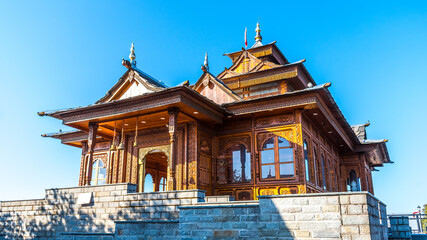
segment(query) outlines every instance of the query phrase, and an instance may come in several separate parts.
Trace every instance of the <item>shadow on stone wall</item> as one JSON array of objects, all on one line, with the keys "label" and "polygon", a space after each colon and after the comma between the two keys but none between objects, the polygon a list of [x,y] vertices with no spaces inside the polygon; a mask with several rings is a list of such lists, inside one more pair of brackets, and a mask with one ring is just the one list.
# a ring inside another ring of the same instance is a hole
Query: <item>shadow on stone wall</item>
[{"label": "shadow on stone wall", "polygon": [[0,230],[0,238],[15,239],[32,238],[59,237],[62,232],[97,232],[114,231],[114,228],[108,228],[101,222],[96,221],[97,215],[94,209],[90,208],[81,207],[75,203],[75,197],[71,194],[60,193],[58,189],[50,189],[46,199],[40,200],[17,201],[11,202],[2,202],[2,211],[0,214],[1,221]]}]

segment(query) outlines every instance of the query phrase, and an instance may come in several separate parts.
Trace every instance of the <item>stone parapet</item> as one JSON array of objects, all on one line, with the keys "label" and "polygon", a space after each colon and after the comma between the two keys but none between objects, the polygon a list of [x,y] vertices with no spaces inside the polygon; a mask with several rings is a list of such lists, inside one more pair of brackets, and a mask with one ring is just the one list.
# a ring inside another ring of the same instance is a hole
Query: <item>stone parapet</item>
[{"label": "stone parapet", "polygon": [[385,205],[366,191],[356,193],[333,193],[289,195],[259,196],[259,202],[249,202],[226,204],[203,203],[191,206],[180,207],[179,229],[181,239],[193,239],[230,238],[237,239],[257,238],[312,239],[387,239],[387,234]]},{"label": "stone parapet", "polygon": [[[58,237],[65,233],[73,233],[67,238],[75,238],[82,237],[81,233],[101,234],[106,233],[115,233],[116,221],[137,220],[163,220],[178,219],[179,215],[177,206],[193,205],[204,200],[205,192],[201,190],[193,190],[146,193],[136,193],[136,184],[112,184],[110,185],[77,187],[69,188],[47,189],[44,199],[17,201],[6,201],[0,202],[0,237],[31,239],[36,238],[49,238]],[[80,196],[88,193],[91,195],[90,203],[82,205],[77,203]]]},{"label": "stone parapet", "polygon": [[113,184],[100,186],[52,189],[47,189],[45,199],[0,202],[0,239],[66,239],[70,240],[89,239],[178,239],[282,239],[346,239],[350,240],[387,239],[386,206],[368,192],[348,193],[332,193],[289,195],[259,196],[259,201],[234,201],[229,197],[205,197],[205,191],[193,190],[146,193],[136,193],[136,184]]}]

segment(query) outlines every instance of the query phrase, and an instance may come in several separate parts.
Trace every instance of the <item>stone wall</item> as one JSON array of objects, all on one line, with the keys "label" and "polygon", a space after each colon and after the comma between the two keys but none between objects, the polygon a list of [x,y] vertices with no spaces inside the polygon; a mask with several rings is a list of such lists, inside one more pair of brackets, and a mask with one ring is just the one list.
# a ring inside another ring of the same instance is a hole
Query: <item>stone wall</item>
[{"label": "stone wall", "polygon": [[[72,235],[81,236],[81,233],[92,233],[96,234],[105,233],[115,233],[116,221],[139,220],[177,220],[179,216],[177,206],[191,205],[204,200],[204,191],[198,190],[193,190],[149,193],[136,193],[136,184],[116,184],[110,185],[53,189],[47,189],[44,199],[18,201],[6,201],[0,202],[0,238],[10,238],[41,239],[54,237],[59,238],[63,232],[68,236]],[[83,205],[77,204],[78,195],[91,192],[93,196],[90,204]]]},{"label": "stone wall", "polygon": [[246,239],[253,238],[322,239],[349,239],[353,240],[372,239],[387,239],[387,226],[385,206],[373,196],[365,191],[358,193],[336,193],[266,196],[260,196],[259,204],[249,203],[243,205],[238,202],[231,204],[210,204],[202,203],[192,206],[180,207],[179,229],[181,237],[191,239],[210,239],[220,237],[228,237]]},{"label": "stone wall", "polygon": [[389,239],[399,240],[402,239],[411,239],[412,237],[411,235],[412,231],[411,227],[409,225],[409,218],[406,216],[390,216],[389,218],[390,224],[389,235]]},{"label": "stone wall", "polygon": [[[132,184],[116,184],[100,186],[56,189],[47,189],[45,199],[18,201],[5,201],[0,203],[0,239],[65,239],[69,240],[86,239],[117,239],[121,240],[140,239],[265,239],[347,239],[351,240],[366,239],[387,239],[387,233],[385,205],[367,192],[351,193],[336,193],[266,196],[260,196],[258,201],[234,201],[229,197],[204,197],[204,191],[196,190],[147,193],[135,193],[137,187]],[[77,204],[78,197],[92,192],[93,198],[90,204]]]}]

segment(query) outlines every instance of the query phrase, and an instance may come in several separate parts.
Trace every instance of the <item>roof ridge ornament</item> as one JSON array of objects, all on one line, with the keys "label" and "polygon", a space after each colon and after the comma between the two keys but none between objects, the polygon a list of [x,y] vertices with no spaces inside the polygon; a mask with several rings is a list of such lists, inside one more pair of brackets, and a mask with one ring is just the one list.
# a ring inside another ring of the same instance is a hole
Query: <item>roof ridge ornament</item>
[{"label": "roof ridge ornament", "polygon": [[130,50],[131,52],[129,56],[130,62],[134,68],[136,67],[136,63],[135,58],[136,60],[135,50],[134,43],[132,43]]},{"label": "roof ridge ornament", "polygon": [[204,61],[204,65],[207,71],[209,72],[209,66],[208,57],[208,53],[206,52]]},{"label": "roof ridge ornament", "polygon": [[256,31],[255,42],[257,43],[259,43],[257,42],[262,43],[262,37],[260,33],[261,31],[260,26],[258,21],[257,24],[255,31]]}]

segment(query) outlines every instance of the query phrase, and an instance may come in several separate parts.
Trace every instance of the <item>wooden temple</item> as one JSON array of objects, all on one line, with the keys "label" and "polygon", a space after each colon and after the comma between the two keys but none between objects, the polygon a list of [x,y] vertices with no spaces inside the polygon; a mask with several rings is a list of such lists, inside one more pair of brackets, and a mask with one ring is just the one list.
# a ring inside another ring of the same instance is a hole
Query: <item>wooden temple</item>
[{"label": "wooden temple", "polygon": [[366,128],[369,124],[350,126],[328,90],[330,83],[316,84],[304,65],[305,60],[289,62],[274,42],[263,45],[258,24],[256,31],[255,44],[250,48],[226,54],[232,61],[232,65],[216,76],[209,72],[207,54],[200,78],[192,86],[187,82],[174,87],[169,87],[137,68],[133,44],[131,49],[130,60],[122,60],[127,70],[115,85],[98,101],[92,105],[64,110],[39,112],[39,115],[52,117],[77,130],[43,135],[59,139],[65,144],[81,148],[79,186],[119,183],[133,183],[138,185],[138,192],[196,189],[206,190],[206,195],[232,195],[238,200],[251,200],[260,195],[311,193],[320,192],[363,191],[374,192],[371,172],[390,161],[386,145],[387,140],[367,140]]}]

